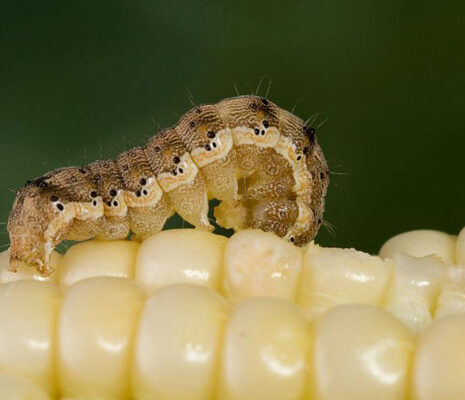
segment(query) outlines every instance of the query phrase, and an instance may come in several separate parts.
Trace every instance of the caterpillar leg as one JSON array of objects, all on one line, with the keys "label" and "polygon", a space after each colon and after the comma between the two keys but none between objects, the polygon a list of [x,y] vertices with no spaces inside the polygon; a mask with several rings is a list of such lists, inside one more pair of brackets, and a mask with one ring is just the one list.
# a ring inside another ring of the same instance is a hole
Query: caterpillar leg
[{"label": "caterpillar leg", "polygon": [[243,201],[252,200],[273,199],[278,199],[285,198],[292,195],[292,189],[294,184],[294,180],[290,175],[279,180],[267,182],[262,184],[248,185],[242,197]]},{"label": "caterpillar leg", "polygon": [[164,195],[157,205],[156,207],[132,208],[129,212],[131,224],[131,230],[135,235],[134,240],[141,241],[154,233],[161,231],[167,219],[174,214],[174,209],[166,195]]},{"label": "caterpillar leg", "polygon": [[192,183],[180,186],[174,189],[168,193],[171,202],[179,215],[185,220],[196,227],[210,231],[215,228],[210,223],[208,217],[208,212],[209,208],[207,194],[206,182],[202,175],[198,174]]},{"label": "caterpillar leg", "polygon": [[225,158],[208,164],[201,168],[201,170],[205,177],[207,184],[208,193],[210,198],[215,198],[221,201],[234,201],[238,200],[238,188],[236,172],[236,156],[233,148]]},{"label": "caterpillar leg", "polygon": [[286,235],[290,227],[293,226],[298,214],[298,207],[295,200],[289,199],[284,200],[268,201],[259,202],[252,210],[252,220],[251,227],[273,232],[282,237]]},{"label": "caterpillar leg", "polygon": [[208,206],[207,187],[205,179],[202,173],[192,159],[190,155],[186,150],[176,130],[172,129],[163,131],[156,136],[149,140],[145,149],[146,157],[152,169],[156,173],[156,178],[163,192],[168,194],[170,202],[178,214],[188,222],[198,228],[209,230],[215,229],[209,222],[208,217]]}]

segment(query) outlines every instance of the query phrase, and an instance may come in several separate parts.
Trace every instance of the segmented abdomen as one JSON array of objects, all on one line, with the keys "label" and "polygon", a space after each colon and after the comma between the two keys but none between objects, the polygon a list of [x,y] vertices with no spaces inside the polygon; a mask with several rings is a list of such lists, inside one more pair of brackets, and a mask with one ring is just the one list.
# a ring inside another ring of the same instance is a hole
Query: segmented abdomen
[{"label": "segmented abdomen", "polygon": [[[50,251],[63,239],[85,240],[94,237],[105,239],[124,239],[132,231],[139,240],[162,229],[167,219],[175,212],[197,228],[213,230],[208,218],[208,199],[217,198],[221,202],[214,212],[219,225],[237,230],[252,227],[274,232],[299,245],[309,242],[316,234],[321,224],[328,178],[327,164],[316,141],[314,128],[305,126],[302,120],[265,99],[254,96],[244,96],[224,100],[215,105],[198,106],[187,112],[173,128],[162,131],[150,139],[145,147],[133,148],[119,155],[115,161],[107,160],[97,161],[83,168],[70,167],[53,171],[30,182],[19,192],[9,220],[9,229],[12,246],[12,260],[21,260],[38,265],[41,257],[47,267]],[[35,211],[37,215],[35,231],[41,231],[40,239],[35,233],[37,247],[19,239],[20,235],[29,234],[23,223],[26,217],[30,220]]]}]

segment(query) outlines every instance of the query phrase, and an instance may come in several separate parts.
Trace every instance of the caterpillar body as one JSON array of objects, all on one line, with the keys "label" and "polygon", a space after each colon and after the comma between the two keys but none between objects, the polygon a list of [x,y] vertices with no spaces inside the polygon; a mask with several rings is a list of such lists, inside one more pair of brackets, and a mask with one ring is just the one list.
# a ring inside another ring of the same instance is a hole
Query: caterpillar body
[{"label": "caterpillar body", "polygon": [[314,238],[322,222],[325,196],[329,179],[329,171],[321,149],[316,140],[314,128],[304,125],[304,121],[266,99],[255,96],[241,96],[223,100],[216,104],[198,106],[185,113],[176,125],[153,136],[144,147],[137,147],[124,152],[114,160],[98,160],[84,167],[67,167],[54,170],[27,183],[17,194],[8,222],[10,241],[10,269],[15,271],[18,261],[34,266],[44,275],[52,273],[49,261],[50,254],[62,240],[113,239],[124,239],[132,232],[136,240],[140,240],[162,229],[167,219],[176,212],[184,219],[199,229],[213,230],[207,216],[209,199],[216,198],[221,202],[215,209],[215,217],[219,225],[236,230],[252,227],[274,232],[298,245],[306,244]]}]

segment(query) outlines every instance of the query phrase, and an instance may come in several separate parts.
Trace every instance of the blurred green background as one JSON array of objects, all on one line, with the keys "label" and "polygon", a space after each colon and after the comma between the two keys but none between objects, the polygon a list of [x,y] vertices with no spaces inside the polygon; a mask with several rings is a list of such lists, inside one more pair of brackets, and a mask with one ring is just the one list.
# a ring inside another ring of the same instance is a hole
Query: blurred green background
[{"label": "blurred green background", "polygon": [[[332,171],[325,218],[333,225],[334,234],[323,228],[317,240],[324,245],[353,246],[374,253],[389,236],[406,230],[428,228],[457,233],[465,224],[464,158],[465,154],[465,2],[453,2],[340,0],[247,2],[118,0],[114,1],[1,1],[0,7],[0,166],[0,221],[6,221],[16,190],[27,180],[56,167],[86,163],[102,157],[112,157],[130,146],[143,144],[158,128],[171,125],[191,106],[189,95],[198,103],[214,102],[235,95],[234,84],[241,94],[252,93],[262,77],[261,94],[265,93],[271,79],[269,98],[289,110],[297,103],[295,113],[304,118],[318,112],[320,122],[328,120],[317,132]],[[4,233],[1,245],[9,239]]]}]

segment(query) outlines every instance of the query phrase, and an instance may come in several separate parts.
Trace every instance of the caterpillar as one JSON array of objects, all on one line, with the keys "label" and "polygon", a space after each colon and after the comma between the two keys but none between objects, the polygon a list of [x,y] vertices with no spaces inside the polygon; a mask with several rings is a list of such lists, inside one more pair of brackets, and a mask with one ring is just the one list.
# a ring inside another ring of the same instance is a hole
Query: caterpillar
[{"label": "caterpillar", "polygon": [[53,273],[49,259],[54,248],[64,239],[81,241],[93,238],[106,240],[125,239],[132,232],[133,238],[139,241],[162,229],[167,219],[176,212],[185,220],[199,229],[214,230],[208,218],[209,200],[215,198],[221,202],[213,211],[219,226],[239,230],[251,227],[273,232],[301,247],[313,239],[322,223],[325,197],[329,180],[328,167],[312,126],[306,126],[303,120],[262,97],[249,95],[224,99],[217,104],[197,106],[183,115],[175,126],[161,131],[149,139],[146,145],[125,151],[114,160],[98,160],[86,166],[60,168],[27,182],[17,193],[7,224],[10,241],[10,270],[15,271],[20,261],[34,267],[45,276]]}]

